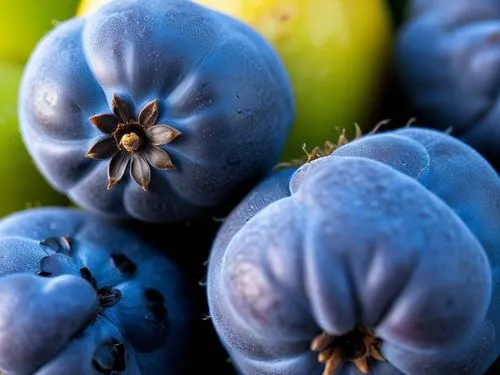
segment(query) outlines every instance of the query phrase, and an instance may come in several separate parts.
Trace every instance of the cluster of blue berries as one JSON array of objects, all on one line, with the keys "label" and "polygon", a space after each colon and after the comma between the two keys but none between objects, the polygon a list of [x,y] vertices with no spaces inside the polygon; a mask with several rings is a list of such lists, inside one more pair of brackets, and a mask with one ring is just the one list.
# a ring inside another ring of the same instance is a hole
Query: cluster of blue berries
[{"label": "cluster of blue berries", "polygon": [[[61,23],[38,44],[26,67],[20,89],[19,114],[23,140],[38,169],[53,187],[68,196],[80,208],[39,208],[16,213],[0,221],[0,375],[189,375],[202,368],[209,373],[218,371],[207,364],[215,342],[220,342],[240,375],[484,375],[500,354],[500,177],[487,158],[500,156],[500,127],[496,123],[496,55],[491,46],[500,41],[500,5],[491,0],[414,0],[414,16],[400,34],[397,55],[402,77],[416,111],[437,128],[455,127],[451,134],[418,126],[359,135],[350,142],[344,138],[308,153],[302,162],[277,165],[295,114],[292,89],[284,67],[272,47],[250,27],[234,19],[186,0],[123,0],[110,2],[92,15]],[[193,288],[192,279],[206,275],[206,288]],[[198,311],[207,308],[208,318],[203,324]]]}]

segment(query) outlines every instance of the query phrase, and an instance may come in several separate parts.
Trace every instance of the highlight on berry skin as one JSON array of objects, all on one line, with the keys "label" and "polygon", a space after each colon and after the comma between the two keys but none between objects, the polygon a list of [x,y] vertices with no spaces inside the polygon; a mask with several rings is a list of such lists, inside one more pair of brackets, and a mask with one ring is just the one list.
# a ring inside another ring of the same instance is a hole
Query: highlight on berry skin
[{"label": "highlight on berry skin", "polygon": [[108,177],[107,188],[110,189],[118,184],[122,179],[129,165],[131,177],[144,191],[148,190],[151,180],[151,167],[160,170],[174,170],[175,166],[169,154],[160,147],[170,143],[180,135],[180,131],[166,124],[156,124],[159,115],[158,100],[151,101],[142,108],[138,116],[134,117],[132,109],[126,101],[114,94],[112,101],[112,113],[100,114],[90,117],[90,122],[106,136],[100,139],[87,151],[86,156],[96,160],[103,160],[110,159],[108,166]]}]

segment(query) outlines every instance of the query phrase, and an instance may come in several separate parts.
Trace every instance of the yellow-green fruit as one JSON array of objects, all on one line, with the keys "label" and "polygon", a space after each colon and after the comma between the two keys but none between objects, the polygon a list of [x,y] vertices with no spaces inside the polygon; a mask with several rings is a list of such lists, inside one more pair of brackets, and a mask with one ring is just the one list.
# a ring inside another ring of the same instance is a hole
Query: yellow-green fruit
[{"label": "yellow-green fruit", "polygon": [[[348,137],[353,135],[355,122],[368,131],[374,124],[373,114],[378,104],[385,81],[385,75],[391,49],[392,27],[389,10],[385,0],[194,0],[199,3],[245,21],[269,40],[283,60],[293,85],[296,102],[296,120],[285,150],[284,159],[303,156],[302,146],[304,142],[309,150],[327,140],[336,140],[340,129],[345,128]],[[90,13],[109,0],[82,0],[80,14]]]},{"label": "yellow-green fruit", "polygon": [[18,87],[22,71],[21,66],[6,62],[0,60],[0,184],[0,217],[16,211],[35,206],[46,205],[65,205],[69,203],[66,198],[53,190],[45,181],[34,165],[22,141],[17,122],[17,103]]},{"label": "yellow-green fruit", "polygon": [[377,106],[389,59],[392,35],[390,15],[384,0],[198,0],[197,2],[239,18],[250,24],[269,40],[283,59],[293,85],[297,110],[295,123],[285,151],[285,158],[302,156],[301,145],[305,143],[309,150],[327,140],[336,140],[338,129],[345,128],[348,136],[352,136],[355,122],[367,131],[373,125],[371,115]]},{"label": "yellow-green fruit", "polygon": [[46,34],[57,23],[73,16],[78,6],[78,0],[0,0],[0,59],[23,62],[28,58],[36,44],[44,34]]},{"label": "yellow-green fruit", "polygon": [[77,14],[79,15],[83,15],[92,13],[97,10],[100,6],[110,1],[111,0],[81,0],[80,5],[79,5]]}]

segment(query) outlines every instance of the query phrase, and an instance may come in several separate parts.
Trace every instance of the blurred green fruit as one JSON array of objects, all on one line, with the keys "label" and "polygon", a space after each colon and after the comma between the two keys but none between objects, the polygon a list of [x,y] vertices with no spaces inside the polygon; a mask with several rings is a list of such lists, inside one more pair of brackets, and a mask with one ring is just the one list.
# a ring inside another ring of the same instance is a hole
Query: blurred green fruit
[{"label": "blurred green fruit", "polygon": [[9,62],[0,61],[0,152],[0,217],[16,211],[30,207],[42,205],[68,205],[68,201],[65,197],[55,192],[45,181],[32,162],[30,157],[24,146],[18,127],[17,116],[17,103],[18,87],[22,71],[22,67]]},{"label": "blurred green fruit", "polygon": [[4,60],[7,59],[13,61],[24,62],[29,56],[32,50],[43,35],[47,33],[56,23],[74,16],[78,5],[78,0],[0,0],[0,58]]},{"label": "blurred green fruit", "polygon": [[368,130],[374,125],[372,116],[378,104],[385,83],[386,71],[390,56],[393,29],[390,14],[386,0],[195,0],[199,3],[226,13],[245,21],[256,29],[270,41],[283,59],[293,85],[297,104],[297,118],[284,155],[286,159],[303,156],[302,143],[306,144],[309,150],[327,140],[336,140],[339,129],[346,128],[346,134],[352,137],[357,122],[364,130]]}]

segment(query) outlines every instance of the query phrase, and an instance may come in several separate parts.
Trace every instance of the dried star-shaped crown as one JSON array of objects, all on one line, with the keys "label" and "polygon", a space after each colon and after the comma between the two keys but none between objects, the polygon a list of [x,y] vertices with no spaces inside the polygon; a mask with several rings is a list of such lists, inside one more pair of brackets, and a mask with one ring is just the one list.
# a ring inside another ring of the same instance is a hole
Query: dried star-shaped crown
[{"label": "dried star-shaped crown", "polygon": [[318,361],[325,364],[323,375],[334,375],[344,361],[352,362],[361,373],[368,374],[369,372],[368,360],[372,358],[379,361],[386,361],[380,351],[381,340],[375,337],[372,330],[362,326],[358,326],[353,330],[342,336],[336,336],[325,333],[319,335],[311,342],[311,350],[318,352]]},{"label": "dried star-shaped crown", "polygon": [[[274,170],[279,170],[289,168],[298,168],[317,159],[331,155],[335,151],[342,146],[359,139],[364,135],[359,125],[355,123],[354,125],[355,131],[355,136],[350,140],[345,136],[346,128],[342,129],[336,142],[326,141],[325,140],[323,148],[317,146],[313,148],[311,152],[308,152],[306,144],[303,144],[302,149],[305,155],[302,159],[294,159],[289,162],[284,162],[280,163],[274,167]],[[390,120],[382,120],[370,131],[365,135],[372,135],[378,132],[381,127],[390,123]]]},{"label": "dried star-shaped crown", "polygon": [[154,100],[144,106],[140,112],[138,119],[134,118],[131,107],[124,101],[114,94],[112,102],[113,114],[101,114],[93,116],[89,119],[99,130],[108,135],[96,142],[87,152],[86,156],[98,160],[110,159],[108,167],[108,180],[107,189],[111,188],[121,181],[130,162],[130,171],[133,179],[144,191],[148,190],[151,177],[151,167],[160,170],[176,169],[169,155],[166,151],[159,147],[170,143],[182,133],[168,125],[159,124],[155,125],[158,117],[158,101]]}]

